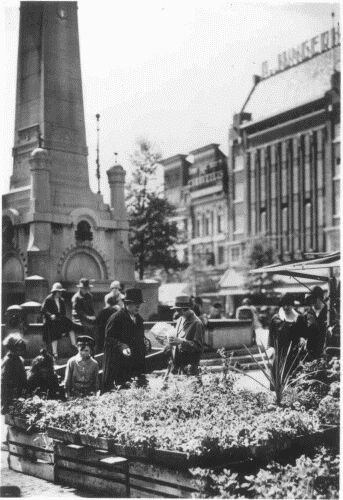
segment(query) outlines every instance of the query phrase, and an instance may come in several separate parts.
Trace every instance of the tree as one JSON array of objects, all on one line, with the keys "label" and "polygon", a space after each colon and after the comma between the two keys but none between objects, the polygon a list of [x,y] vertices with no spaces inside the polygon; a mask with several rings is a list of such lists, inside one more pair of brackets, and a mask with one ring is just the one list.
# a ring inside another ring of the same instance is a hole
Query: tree
[{"label": "tree", "polygon": [[177,240],[177,227],[175,222],[170,222],[170,218],[175,214],[175,208],[160,194],[156,193],[156,188],[152,181],[158,161],[162,158],[159,152],[147,139],[138,139],[137,148],[131,158],[134,169],[132,176],[132,182],[129,187],[127,199],[130,228],[129,239],[131,251],[136,259],[136,268],[139,273],[139,279],[143,279],[147,269],[163,268],[167,270],[180,268],[180,264],[177,258],[174,245]]},{"label": "tree", "polygon": [[[248,270],[255,269],[275,263],[277,259],[273,248],[261,240],[253,243],[248,254]],[[274,295],[274,288],[281,283],[280,281],[275,279],[272,274],[262,273],[264,274],[250,275],[248,271],[246,277],[246,281],[245,285],[251,293],[257,294],[266,293],[269,295]]]}]

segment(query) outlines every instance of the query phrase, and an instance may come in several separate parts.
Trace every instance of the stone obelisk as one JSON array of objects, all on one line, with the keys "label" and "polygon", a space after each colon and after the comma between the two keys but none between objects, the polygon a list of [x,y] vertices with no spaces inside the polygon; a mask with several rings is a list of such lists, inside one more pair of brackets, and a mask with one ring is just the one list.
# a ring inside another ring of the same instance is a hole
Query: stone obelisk
[{"label": "stone obelisk", "polygon": [[134,282],[134,261],[128,246],[128,223],[123,193],[126,172],[118,166],[109,170],[108,178],[111,195],[111,205],[104,204],[102,194],[90,191],[82,89],[77,10],[77,2],[23,1],[20,5],[20,30],[19,37],[13,166],[9,192],[3,196],[3,218],[6,231],[3,240],[3,280],[5,284],[10,282],[12,291],[29,276],[38,275],[46,280],[49,285],[55,281],[62,281],[71,292],[80,277],[93,278],[99,291],[108,289],[108,281],[115,279],[128,283]]}]

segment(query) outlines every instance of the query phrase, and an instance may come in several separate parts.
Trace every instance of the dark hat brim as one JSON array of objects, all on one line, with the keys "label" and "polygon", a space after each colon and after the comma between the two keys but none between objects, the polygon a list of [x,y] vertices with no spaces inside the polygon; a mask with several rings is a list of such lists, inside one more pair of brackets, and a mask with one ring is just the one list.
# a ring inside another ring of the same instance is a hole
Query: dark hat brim
[{"label": "dark hat brim", "polygon": [[129,299],[124,299],[126,298],[122,299],[124,303],[130,303],[141,304],[146,302],[143,300],[137,301]]},{"label": "dark hat brim", "polygon": [[95,344],[95,340],[92,337],[84,335],[81,335],[77,337],[76,342],[79,343],[87,343],[91,345],[93,345]]}]

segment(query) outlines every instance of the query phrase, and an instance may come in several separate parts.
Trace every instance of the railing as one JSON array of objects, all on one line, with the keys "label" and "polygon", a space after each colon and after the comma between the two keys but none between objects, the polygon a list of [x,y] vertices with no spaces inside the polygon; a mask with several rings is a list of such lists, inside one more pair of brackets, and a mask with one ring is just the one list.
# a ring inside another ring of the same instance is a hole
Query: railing
[{"label": "railing", "polygon": [[215,185],[217,182],[222,180],[223,178],[223,172],[221,171],[216,171],[218,172],[214,172],[199,176],[192,179],[188,182],[191,191],[195,190],[201,186],[201,188],[207,187],[211,185]]}]

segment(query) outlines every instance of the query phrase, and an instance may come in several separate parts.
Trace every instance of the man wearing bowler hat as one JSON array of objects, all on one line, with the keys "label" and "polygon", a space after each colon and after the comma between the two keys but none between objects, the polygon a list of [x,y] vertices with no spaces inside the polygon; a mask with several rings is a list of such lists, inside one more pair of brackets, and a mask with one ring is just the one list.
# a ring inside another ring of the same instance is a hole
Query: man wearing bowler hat
[{"label": "man wearing bowler hat", "polygon": [[78,285],[76,285],[79,290],[76,292],[72,298],[72,320],[76,330],[79,335],[86,334],[94,339],[95,335],[95,324],[96,318],[94,310],[93,299],[90,289],[94,286],[91,284],[89,279],[81,278]]},{"label": "man wearing bowler hat", "polygon": [[196,315],[192,309],[192,301],[190,296],[180,296],[176,298],[175,306],[172,308],[179,312],[180,316],[176,324],[176,336],[169,338],[169,344],[164,351],[171,358],[172,366],[172,373],[177,374],[197,375],[201,355],[203,351],[204,335],[204,326],[202,322]]},{"label": "man wearing bowler hat", "polygon": [[124,300],[124,308],[114,314],[110,317],[106,326],[105,335],[103,379],[102,393],[112,389],[114,383],[119,386],[123,386],[134,377],[140,377],[146,372],[145,357],[144,328],[143,319],[139,314],[140,305],[144,302],[142,296],[142,292],[140,289],[132,288],[127,290]]}]

